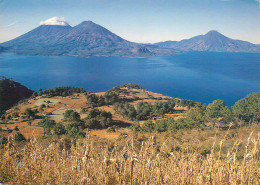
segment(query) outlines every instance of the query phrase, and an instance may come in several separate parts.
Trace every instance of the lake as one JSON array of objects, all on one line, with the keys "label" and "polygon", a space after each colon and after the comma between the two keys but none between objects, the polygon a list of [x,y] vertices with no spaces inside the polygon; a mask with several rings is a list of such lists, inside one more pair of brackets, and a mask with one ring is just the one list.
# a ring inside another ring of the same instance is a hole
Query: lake
[{"label": "lake", "polygon": [[51,56],[29,56],[4,53],[0,54],[0,75],[14,80],[26,86],[31,89],[38,91],[40,88],[44,89],[60,86],[82,86],[85,90],[98,92],[110,89],[114,86],[122,85],[126,83],[135,83],[141,85],[144,89],[175,97],[197,101],[204,103],[209,103],[216,99],[221,99],[225,101],[226,105],[231,106],[238,100],[253,92],[260,92],[260,54],[238,53],[204,53],[195,52],[178,55],[146,58],[103,57],[80,58],[65,56],[49,57]]}]

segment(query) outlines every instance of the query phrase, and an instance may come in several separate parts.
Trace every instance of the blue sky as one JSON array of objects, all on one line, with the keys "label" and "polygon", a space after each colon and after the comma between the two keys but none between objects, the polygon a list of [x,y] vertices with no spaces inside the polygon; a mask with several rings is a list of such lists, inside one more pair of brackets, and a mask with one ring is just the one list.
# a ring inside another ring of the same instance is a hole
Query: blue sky
[{"label": "blue sky", "polygon": [[0,43],[12,39],[33,29],[39,26],[40,22],[53,17],[65,17],[72,27],[85,20],[90,20],[105,27],[125,39],[136,42],[151,43],[168,40],[179,40],[189,38],[193,36],[206,33],[210,30],[216,30],[231,38],[249,41],[253,43],[260,44],[260,2],[257,0],[0,0]]}]

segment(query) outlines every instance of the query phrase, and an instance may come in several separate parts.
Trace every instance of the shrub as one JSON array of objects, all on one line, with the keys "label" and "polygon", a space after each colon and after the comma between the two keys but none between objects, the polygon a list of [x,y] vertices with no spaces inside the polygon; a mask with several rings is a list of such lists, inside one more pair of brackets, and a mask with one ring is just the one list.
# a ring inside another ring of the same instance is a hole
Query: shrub
[{"label": "shrub", "polygon": [[20,131],[19,130],[18,126],[15,126],[14,130],[16,131]]},{"label": "shrub", "polygon": [[81,93],[86,92],[82,89],[84,88],[78,87],[54,87],[56,88],[51,88],[46,90],[41,93],[38,94],[43,94],[49,97],[58,96],[63,96],[63,97],[71,95],[74,93]]},{"label": "shrub", "polygon": [[12,117],[15,118],[19,117],[19,113],[18,112],[14,112],[13,114],[12,112]]},{"label": "shrub", "polygon": [[29,108],[28,107],[25,111],[25,113],[24,113],[27,119],[31,119],[30,118],[34,119],[35,118],[35,114],[38,112],[32,110]]},{"label": "shrub", "polygon": [[150,120],[149,120],[145,122],[144,122],[142,126],[142,131],[145,132],[153,132],[155,128],[155,124]]},{"label": "shrub", "polygon": [[113,109],[118,113],[123,116],[126,117],[130,118],[132,120],[136,119],[136,114],[137,114],[135,109],[134,106],[133,106],[126,102],[124,103],[117,103],[119,102],[115,103],[113,106]]},{"label": "shrub", "polygon": [[64,114],[64,119],[72,121],[76,121],[80,120],[80,116],[79,113],[75,112],[77,111],[71,110],[66,110]]},{"label": "shrub", "polygon": [[103,98],[104,96],[104,103],[107,105],[111,105],[119,101],[119,99],[118,94],[117,96],[114,92],[110,91],[108,91],[104,94]]},{"label": "shrub", "polygon": [[100,128],[105,128],[111,124],[112,122],[112,114],[110,112],[102,111],[101,111],[97,109],[94,109],[90,110],[86,119],[84,120],[85,124],[85,128],[97,129]]},{"label": "shrub", "polygon": [[86,97],[88,104],[89,104],[93,107],[100,106],[100,102],[99,104],[100,100],[99,102],[99,97],[94,94],[90,94],[86,96]]},{"label": "shrub", "polygon": [[152,114],[151,116],[152,112],[152,105],[150,103],[144,102],[139,102],[137,105],[137,119],[140,120],[145,120],[151,118]]},{"label": "shrub", "polygon": [[170,101],[166,102],[156,102],[153,106],[152,108],[153,112],[153,113],[155,116],[159,116],[163,115],[167,113],[172,113],[173,111],[174,106],[175,108],[175,103],[173,101]]},{"label": "shrub", "polygon": [[54,133],[57,135],[62,135],[66,133],[66,131],[64,125],[63,125],[59,123],[55,125],[54,128]]},{"label": "shrub", "polygon": [[233,114],[240,120],[244,120],[246,122],[250,124],[250,123],[259,122],[260,116],[260,93],[251,93],[244,98],[236,102],[232,109]]},{"label": "shrub", "polygon": [[110,133],[115,132],[115,128],[113,127],[108,127],[106,131],[106,132]]},{"label": "shrub", "polygon": [[68,135],[68,136],[76,139],[80,137],[84,137],[85,136],[85,132],[84,134],[83,132],[78,126],[73,124],[69,124],[68,126],[67,124],[65,131],[66,129],[66,135]]},{"label": "shrub", "polygon": [[21,133],[17,132],[16,134],[15,132],[14,139],[13,137],[14,141],[18,142],[16,141],[24,141],[25,139],[23,135]]},{"label": "shrub", "polygon": [[37,124],[41,127],[46,128],[53,128],[55,125],[56,124],[54,120],[51,120],[47,118],[46,118],[42,120]]},{"label": "shrub", "polygon": [[0,141],[0,145],[4,145],[7,144],[8,141],[6,137],[2,137]]},{"label": "shrub", "polygon": [[142,130],[142,128],[139,123],[136,123],[132,125],[131,130],[135,132],[141,132]]}]

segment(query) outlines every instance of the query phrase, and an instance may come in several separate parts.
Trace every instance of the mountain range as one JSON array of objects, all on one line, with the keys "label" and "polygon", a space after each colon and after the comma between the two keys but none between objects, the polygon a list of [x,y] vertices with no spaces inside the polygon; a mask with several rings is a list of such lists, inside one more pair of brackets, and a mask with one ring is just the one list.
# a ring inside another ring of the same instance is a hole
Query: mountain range
[{"label": "mountain range", "polygon": [[70,56],[86,57],[93,56],[113,56],[136,57],[145,57],[154,56],[171,55],[185,52],[194,51],[221,52],[249,52],[256,53],[260,52],[260,45],[256,45],[245,41],[231,39],[223,35],[216,31],[211,31],[204,35],[201,35],[180,41],[169,41],[152,44],[141,44],[128,41],[120,37],[103,27],[91,21],[85,21],[73,27],[69,25],[64,26],[58,25],[42,25],[12,40],[0,44],[0,51],[5,52],[11,52],[20,54],[33,55],[59,56],[63,55]]}]

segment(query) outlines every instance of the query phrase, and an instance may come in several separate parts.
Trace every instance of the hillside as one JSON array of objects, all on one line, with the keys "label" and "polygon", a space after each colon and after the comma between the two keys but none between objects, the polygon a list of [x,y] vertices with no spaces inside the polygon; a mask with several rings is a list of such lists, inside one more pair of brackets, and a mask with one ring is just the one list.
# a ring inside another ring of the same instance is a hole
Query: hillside
[{"label": "hillside", "polygon": [[[140,86],[133,84],[125,84],[106,91],[97,93],[86,91],[79,87],[59,87],[39,91],[38,95],[24,101],[9,109],[1,116],[0,127],[0,172],[0,182],[19,184],[44,184],[52,182],[54,184],[122,184],[122,182],[138,184],[142,183],[153,184],[180,184],[185,181],[194,184],[206,184],[210,182],[217,184],[231,184],[235,182],[245,184],[257,184],[260,172],[258,167],[259,159],[259,143],[260,93],[253,93],[240,100],[230,109],[220,100],[216,100],[206,106],[189,100],[183,100],[144,90]],[[173,176],[177,178],[168,178]]]},{"label": "hillside", "polygon": [[[5,115],[8,117],[8,115],[18,114],[18,116],[12,116],[12,118],[4,120],[5,124],[1,125],[3,129],[13,129],[17,126],[27,139],[32,136],[33,132],[28,131],[30,130],[39,131],[33,136],[40,137],[44,135],[42,127],[39,127],[38,124],[45,116],[52,120],[55,120],[56,123],[60,123],[64,122],[64,113],[68,110],[72,110],[78,112],[82,120],[87,119],[89,111],[93,110],[93,105],[89,102],[87,98],[89,93],[93,96],[98,97],[104,96],[106,92],[95,93],[88,92],[84,92],[76,93],[72,92],[70,95],[62,96],[58,96],[54,94],[50,96],[50,94],[39,96],[31,99],[8,110]],[[153,104],[157,102],[165,102],[176,99],[159,94],[140,89],[124,87],[120,88],[115,88],[114,92],[116,93],[118,98],[122,101],[127,102],[131,105],[136,107],[139,102],[145,102]],[[106,105],[102,104],[103,105],[96,105],[95,108],[101,111],[112,112],[113,124],[118,126],[119,128],[123,128],[128,127],[137,122],[127,117],[123,116],[116,112],[111,104]],[[188,108],[182,107],[175,107],[173,112],[164,116],[164,118],[170,117],[177,118],[183,114]],[[32,124],[28,126],[28,119],[25,115],[26,109],[37,110],[35,116],[31,119]],[[142,123],[146,120],[140,120],[140,123]],[[92,131],[97,134],[99,131]],[[48,90],[43,92],[50,93]],[[156,118],[161,119],[160,116]]]},{"label": "hillside", "polygon": [[10,79],[4,78],[6,77],[1,77],[0,80],[0,112],[2,109],[2,111],[7,109],[11,107],[15,104],[19,102],[21,100],[31,97],[33,93],[33,91],[22,85],[21,84]]}]

